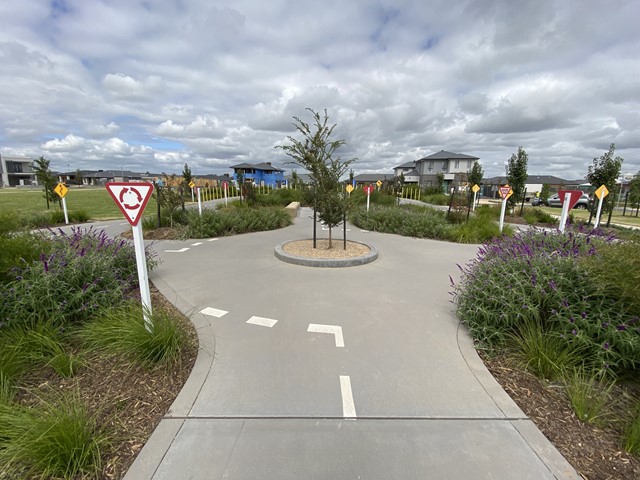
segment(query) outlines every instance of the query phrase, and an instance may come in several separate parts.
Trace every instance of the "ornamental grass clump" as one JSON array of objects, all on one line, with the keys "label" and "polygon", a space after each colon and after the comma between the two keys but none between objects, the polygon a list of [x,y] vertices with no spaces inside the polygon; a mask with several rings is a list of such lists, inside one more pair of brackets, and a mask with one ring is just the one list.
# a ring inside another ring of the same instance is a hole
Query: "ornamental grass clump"
[{"label": "ornamental grass clump", "polygon": [[247,208],[224,207],[217,210],[204,210],[200,216],[197,212],[188,212],[188,225],[183,234],[185,238],[206,238],[272,230],[283,228],[292,224],[292,220],[284,209],[275,207]]},{"label": "ornamental grass clump", "polygon": [[[503,347],[508,336],[521,336],[525,325],[537,324],[545,334],[552,334],[563,341],[571,349],[580,352],[585,366],[616,373],[637,370],[640,366],[640,319],[631,312],[624,298],[609,295],[607,290],[601,286],[607,277],[590,275],[586,267],[600,250],[620,248],[612,238],[577,230],[564,233],[533,230],[513,237],[501,237],[483,246],[474,260],[461,269],[461,281],[453,286],[453,295],[459,317],[466,324],[477,341],[490,348]],[[617,268],[616,264],[610,264],[611,269]]]},{"label": "ornamental grass clump", "polygon": [[[24,263],[21,268],[14,270],[15,280],[0,286],[4,301],[0,306],[0,316],[5,324],[12,325],[34,321],[47,321],[59,326],[85,321],[97,311],[111,305],[118,305],[124,297],[131,294],[137,285],[137,274],[134,248],[128,241],[109,238],[104,231],[88,230],[73,228],[69,235],[61,231],[51,233],[50,241],[35,263]],[[147,249],[147,266],[151,271],[157,263],[151,251]]]}]

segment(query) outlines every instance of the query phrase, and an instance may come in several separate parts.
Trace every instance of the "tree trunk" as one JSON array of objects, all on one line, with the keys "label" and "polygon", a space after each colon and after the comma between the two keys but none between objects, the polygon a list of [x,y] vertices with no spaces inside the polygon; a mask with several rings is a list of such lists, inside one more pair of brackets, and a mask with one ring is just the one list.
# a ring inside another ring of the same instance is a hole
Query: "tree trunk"
[{"label": "tree trunk", "polygon": [[332,229],[333,228],[329,227],[329,249],[332,249]]}]

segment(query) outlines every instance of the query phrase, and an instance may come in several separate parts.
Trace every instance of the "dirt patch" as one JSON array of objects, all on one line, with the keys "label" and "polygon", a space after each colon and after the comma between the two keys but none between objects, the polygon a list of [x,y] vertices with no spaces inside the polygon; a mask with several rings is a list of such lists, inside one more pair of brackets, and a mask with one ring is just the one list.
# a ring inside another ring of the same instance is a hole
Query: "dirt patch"
[{"label": "dirt patch", "polygon": [[370,253],[370,247],[361,243],[351,241],[347,241],[346,250],[344,248],[343,239],[332,241],[333,248],[329,248],[329,239],[318,239],[316,242],[316,248],[313,248],[313,240],[306,240],[292,241],[285,244],[281,247],[284,253],[294,256],[313,259],[334,259],[355,258],[364,256]]},{"label": "dirt patch", "polygon": [[[615,428],[602,429],[579,420],[574,413],[568,400],[560,386],[545,384],[533,375],[511,367],[504,358],[491,358],[483,357],[485,364],[493,375],[520,408],[538,427],[585,480],[625,480],[640,479],[640,459],[626,452],[620,444],[619,431]],[[629,391],[623,392],[621,388],[616,396],[619,400],[616,407],[625,409],[624,399],[639,395],[637,391]]]}]

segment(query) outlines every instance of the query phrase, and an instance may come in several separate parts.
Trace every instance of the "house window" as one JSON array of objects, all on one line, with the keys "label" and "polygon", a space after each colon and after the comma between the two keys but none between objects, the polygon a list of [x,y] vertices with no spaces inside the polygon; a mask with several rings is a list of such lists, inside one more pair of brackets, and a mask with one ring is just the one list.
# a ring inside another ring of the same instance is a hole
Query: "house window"
[{"label": "house window", "polygon": [[455,160],[455,169],[459,169],[460,163],[460,161],[459,160]]},{"label": "house window", "polygon": [[427,168],[429,172],[432,172],[433,170],[433,162],[428,162]]},{"label": "house window", "polygon": [[447,163],[445,160],[442,164],[442,171],[446,171],[447,169]]}]

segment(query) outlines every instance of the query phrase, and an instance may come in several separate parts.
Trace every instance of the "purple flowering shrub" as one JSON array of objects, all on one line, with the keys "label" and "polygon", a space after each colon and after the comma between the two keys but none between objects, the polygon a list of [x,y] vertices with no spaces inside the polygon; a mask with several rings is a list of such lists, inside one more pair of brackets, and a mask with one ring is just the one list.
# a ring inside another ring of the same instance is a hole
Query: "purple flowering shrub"
[{"label": "purple flowering shrub", "polygon": [[[66,234],[61,231],[53,232],[46,250],[41,253],[39,260],[23,266],[15,271],[16,279],[0,287],[3,299],[0,305],[0,316],[5,324],[21,323],[42,320],[62,325],[71,322],[83,322],[100,309],[120,304],[137,286],[138,279],[134,248],[127,240],[110,238],[104,231],[88,230],[73,228],[71,234]],[[157,264],[152,253],[146,249],[148,269],[152,269]]]},{"label": "purple flowering shrub", "polygon": [[476,258],[461,269],[462,273],[460,282],[453,285],[453,294],[459,316],[477,340],[491,347],[501,347],[509,335],[518,334],[523,325],[533,323],[549,334],[559,336],[575,349],[585,353],[584,361],[590,365],[618,372],[640,368],[640,319],[632,314],[622,298],[610,295],[607,290],[601,288],[600,279],[592,277],[585,266],[590,258],[596,256],[600,248],[617,248],[613,238],[573,231],[563,234],[555,232],[530,231],[517,236],[498,238],[480,248]]}]

